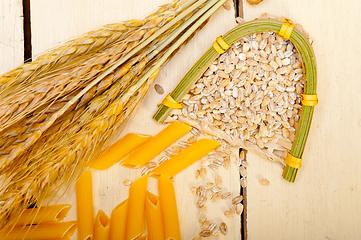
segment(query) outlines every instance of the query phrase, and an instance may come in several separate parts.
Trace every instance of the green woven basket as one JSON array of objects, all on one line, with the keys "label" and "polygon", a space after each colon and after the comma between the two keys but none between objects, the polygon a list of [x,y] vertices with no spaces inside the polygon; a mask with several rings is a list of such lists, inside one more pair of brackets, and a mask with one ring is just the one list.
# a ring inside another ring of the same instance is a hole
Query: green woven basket
[{"label": "green woven basket", "polygon": [[[292,34],[288,37],[299,53],[303,61],[303,66],[305,79],[303,104],[299,122],[296,130],[296,134],[290,151],[286,160],[286,166],[283,172],[283,178],[290,182],[294,182],[298,171],[301,165],[301,160],[311,123],[314,107],[317,102],[316,91],[316,66],[314,54],[311,46],[305,34],[288,20],[284,21],[272,19],[257,19],[239,25],[221,37],[229,45],[248,35],[260,32],[271,31],[279,33],[282,27],[292,24],[293,28],[285,29]],[[188,72],[170,95],[177,102],[181,101],[196,81],[197,81],[220,54],[212,46]],[[166,119],[173,109],[162,104],[152,118],[161,123]]]}]

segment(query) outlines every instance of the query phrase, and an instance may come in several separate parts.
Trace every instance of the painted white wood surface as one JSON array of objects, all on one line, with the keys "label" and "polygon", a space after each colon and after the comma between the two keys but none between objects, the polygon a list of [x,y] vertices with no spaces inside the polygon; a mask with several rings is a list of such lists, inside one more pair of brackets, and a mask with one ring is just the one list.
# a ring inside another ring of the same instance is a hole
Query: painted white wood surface
[{"label": "painted white wood surface", "polygon": [[[280,165],[266,161],[252,154],[247,155],[251,165],[248,171],[248,239],[361,239],[361,231],[359,227],[361,207],[359,201],[361,194],[361,184],[358,177],[361,173],[358,163],[358,149],[361,144],[359,137],[361,130],[361,116],[359,91],[361,90],[359,55],[361,51],[359,46],[360,32],[361,5],[358,0],[346,1],[322,1],[300,0],[294,1],[266,0],[262,3],[253,7],[244,2],[245,19],[250,20],[265,12],[275,15],[289,17],[295,22],[301,23],[314,39],[314,49],[316,54],[318,71],[318,88],[319,104],[316,108],[310,134],[304,156],[304,162],[294,184],[287,183],[281,177],[282,170]],[[48,1],[32,0],[32,10],[33,51],[35,55],[68,39],[105,24],[132,18],[143,17],[165,1],[73,1]],[[23,60],[23,49],[21,1],[6,0],[0,2],[0,29],[4,30],[0,37],[0,71],[4,72],[18,66]],[[212,29],[198,34],[206,34],[188,44],[162,71],[157,80],[169,92],[176,83],[210,45],[215,37],[231,28],[233,23],[227,19],[233,17],[233,12],[225,12],[223,9],[212,18],[227,22],[227,27],[212,27],[210,22],[207,26]],[[102,190],[102,186],[96,186],[95,192],[99,197],[97,205],[106,206],[105,212],[109,215],[112,207],[124,199],[127,189],[122,184],[122,179],[117,176],[120,167],[116,166],[105,173],[95,173],[94,180],[105,183],[112,179],[112,185]],[[154,133],[160,130],[160,126],[149,128],[154,125],[149,116],[147,121],[143,122],[139,131],[143,133]],[[161,100],[160,96],[153,102],[151,92],[138,111],[137,115],[149,106]],[[191,169],[189,175],[185,172],[178,176],[181,181],[176,181],[176,189],[189,188],[186,184],[177,184],[194,173]],[[184,240],[193,235],[192,230],[187,229],[193,222],[187,219],[189,225],[181,227],[188,232]],[[261,186],[258,181],[266,177],[270,182],[270,186]],[[178,204],[194,206],[194,199],[190,198]],[[111,203],[107,203],[109,195],[117,195]],[[195,209],[190,209],[181,214],[188,214]],[[148,6],[141,9],[137,8],[140,4]],[[124,173],[124,178],[135,176]],[[132,120],[141,121],[136,115]],[[74,210],[68,219],[74,218]],[[172,69],[169,65],[179,65]],[[179,55],[183,52],[186,57]]]},{"label": "painted white wood surface", "polygon": [[[360,42],[361,36],[361,2],[357,0],[345,1],[324,1],[302,0],[287,1],[281,0],[266,0],[259,5],[251,6],[244,1],[244,12],[245,20],[251,20],[266,12],[272,15],[287,17],[300,24],[306,29],[314,40],[313,46],[316,55],[318,75],[317,91],[319,99],[319,103],[315,108],[313,121],[303,158],[303,165],[299,172],[295,183],[289,183],[281,178],[282,170],[280,165],[269,162],[252,154],[247,155],[249,160],[247,197],[248,203],[248,240],[269,239],[361,239],[361,229],[359,225],[361,221],[361,181],[360,152],[361,117],[360,96],[361,84]],[[258,181],[264,177],[270,181],[270,186],[262,186]]]},{"label": "painted white wood surface", "polygon": [[0,37],[0,75],[16,67],[21,64],[24,60],[24,49],[23,28],[22,5],[22,0],[2,0],[0,3],[0,28],[1,32]]},{"label": "painted white wood surface", "polygon": [[[167,3],[169,0],[135,0],[131,1],[119,0],[108,0],[104,1],[96,0],[79,0],[75,1],[71,0],[55,1],[31,0],[31,13],[33,53],[35,56],[49,48],[54,47],[66,40],[106,24],[136,18],[143,18],[148,14],[157,9],[159,5]],[[157,108],[157,104],[161,102],[168,92],[172,90],[184,75],[206,51],[217,37],[235,26],[234,10],[227,11],[221,7],[212,17],[209,23],[179,52],[173,58],[161,71],[156,82],[164,88],[166,94],[158,95],[152,86],[147,96],[137,110],[120,136],[114,138],[118,138],[129,132],[133,132],[154,135],[164,127],[151,119]],[[108,170],[102,171],[93,171],[94,207],[94,215],[101,208],[109,217],[113,208],[128,197],[128,188],[123,185],[124,179],[136,180],[140,175],[140,170],[126,169],[116,164]],[[200,167],[198,162],[175,177],[175,188],[181,224],[182,239],[191,239],[199,233],[200,227],[197,219],[196,198],[190,194],[190,188],[201,182],[195,180],[195,170]],[[228,224],[229,232],[225,239],[240,239],[240,220],[238,216],[230,220],[224,218],[223,213],[226,207],[225,201],[223,204],[208,204],[210,220],[220,223],[222,218]],[[233,167],[229,170],[218,172],[223,177],[224,187],[235,194],[239,193],[239,176],[237,168]],[[75,192],[73,191],[63,198],[62,202],[72,203],[73,207],[66,220],[76,220]],[[150,178],[148,190],[157,194],[157,182]],[[202,181],[214,180],[215,174],[209,171],[208,178]],[[77,239],[76,234],[70,239]]]}]

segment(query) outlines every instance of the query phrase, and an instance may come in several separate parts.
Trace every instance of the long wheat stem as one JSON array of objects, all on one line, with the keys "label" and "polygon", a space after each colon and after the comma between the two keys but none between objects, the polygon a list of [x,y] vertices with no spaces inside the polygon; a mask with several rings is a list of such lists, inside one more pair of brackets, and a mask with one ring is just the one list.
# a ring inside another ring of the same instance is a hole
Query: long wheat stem
[{"label": "long wheat stem", "polygon": [[[68,85],[58,79],[60,85],[56,92],[45,92],[53,94],[41,102],[40,106],[26,112],[38,117],[49,110],[48,104],[53,107],[58,104],[58,108],[48,116],[41,128],[36,128],[39,134],[30,139],[26,146],[11,156],[0,168],[1,172],[0,181],[5,184],[0,185],[0,222],[5,224],[27,207],[29,203],[35,202],[44,203],[47,197],[53,197],[61,185],[68,186],[78,178],[96,154],[100,152],[111,135],[132,112],[148,90],[150,85],[154,80],[160,67],[204,24],[213,12],[222,5],[226,0],[212,0],[206,3],[207,9],[212,6],[206,13],[202,8],[206,0],[192,0],[192,2],[169,5],[169,10],[173,8],[175,17],[166,12],[168,7],[164,6],[159,12],[149,17],[147,23],[130,34],[122,41],[97,54],[97,58],[87,59],[76,72],[74,65],[52,72],[53,77],[68,73],[73,69],[74,78]],[[117,68],[129,64],[121,78],[106,79],[117,73]],[[35,89],[42,84],[40,80],[28,84]],[[151,52],[155,45],[159,47],[157,56]],[[19,117],[11,123],[19,123],[24,119]],[[176,39],[174,31],[184,35]],[[191,18],[195,14],[200,14],[188,21],[181,20]],[[177,29],[183,21],[182,31]],[[53,83],[54,78],[48,78],[49,83]],[[9,122],[5,121],[8,126],[12,126]],[[111,50],[117,50],[115,55]],[[7,130],[3,125],[2,131]],[[98,96],[97,89],[101,89]]]},{"label": "long wheat stem", "polygon": [[228,0],[214,0],[209,2],[207,6],[212,6],[213,4],[213,7],[203,15],[179,38],[178,39],[169,49],[165,54],[150,71],[145,74],[143,78],[139,80],[136,84],[137,86],[141,86],[150,75],[160,67],[177,48],[194,32],[198,28],[220,7]]},{"label": "long wheat stem", "polygon": [[[92,69],[84,71],[84,65],[76,66],[73,70],[73,74],[68,74],[66,71],[64,74],[69,75],[75,81],[65,81],[62,79],[61,84],[59,84],[55,87],[53,87],[51,92],[47,91],[53,83],[58,81],[63,77],[62,73],[59,73],[57,78],[52,76],[48,77],[48,83],[44,82],[41,82],[33,87],[33,96],[38,96],[38,98],[30,99],[31,103],[24,102],[24,108],[21,109],[17,115],[13,117],[12,122],[7,119],[13,115],[8,109],[9,114],[2,117],[6,122],[0,127],[1,131],[7,128],[22,119],[28,114],[34,111],[47,102],[57,100],[63,94],[72,93],[83,86],[95,77],[97,73],[101,70],[100,66],[106,67],[109,64],[108,57],[113,55],[111,47],[106,54],[102,53],[86,63]],[[61,106],[58,102],[56,106],[61,108],[54,112],[50,111],[49,118],[44,121],[42,125],[30,132],[27,132],[28,136],[25,141],[16,142],[16,146],[10,146],[2,152],[3,154],[0,158],[0,162],[8,161],[12,160],[35,143],[47,129],[49,129],[58,118],[75,106],[76,102],[73,97]],[[13,105],[19,108],[18,100],[16,96],[11,96],[12,102],[9,103],[5,102],[3,106],[11,106]],[[55,105],[49,104],[46,108],[38,111],[43,114],[49,111]],[[155,22],[149,21],[154,27],[164,18],[155,17]],[[86,80],[84,77],[78,78],[79,72],[83,73],[87,73]],[[143,34],[142,32],[141,37],[134,38],[135,34],[131,40],[142,41]],[[25,100],[27,100],[26,92],[32,91],[28,88],[24,89]],[[91,91],[90,90],[81,95],[82,99]],[[7,130],[13,133],[14,129]],[[147,31],[155,32],[151,29]],[[8,141],[5,146],[10,144]],[[18,94],[22,94],[21,90]],[[10,107],[10,111],[14,109]],[[39,95],[39,88],[41,92]],[[38,101],[42,102],[40,105]],[[106,79],[105,77],[100,80]],[[76,96],[80,96],[78,93]]]},{"label": "long wheat stem", "polygon": [[185,2],[175,2],[161,6],[156,12],[151,14],[143,20],[136,20],[136,19],[125,21],[121,23],[108,24],[99,29],[87,33],[69,41],[53,49],[49,50],[37,57],[31,62],[20,65],[19,67],[0,76],[0,99],[7,95],[12,93],[11,89],[35,80],[48,72],[60,67],[73,61],[76,61],[87,56],[87,55],[103,49],[114,43],[127,37],[130,33],[146,24],[154,15],[161,16],[165,10],[177,13],[183,10],[197,0],[192,0]]}]

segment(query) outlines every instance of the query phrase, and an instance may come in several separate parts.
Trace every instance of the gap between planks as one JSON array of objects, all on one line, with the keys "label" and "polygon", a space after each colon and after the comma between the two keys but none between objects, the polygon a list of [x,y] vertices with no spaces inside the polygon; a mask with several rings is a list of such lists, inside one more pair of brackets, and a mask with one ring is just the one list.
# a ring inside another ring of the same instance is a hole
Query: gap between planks
[{"label": "gap between planks", "polygon": [[[24,34],[24,62],[27,62],[32,60],[32,49],[31,24],[31,20],[30,22],[31,17],[30,0],[23,0],[23,16],[24,26],[23,30]],[[241,227],[241,239],[243,240],[247,239],[247,201],[246,188],[244,188],[240,187],[240,194],[244,196],[243,205],[244,203],[244,210],[242,214],[240,223]],[[235,11],[235,17],[239,17],[243,18],[244,17],[243,6],[243,0],[233,0]]]}]

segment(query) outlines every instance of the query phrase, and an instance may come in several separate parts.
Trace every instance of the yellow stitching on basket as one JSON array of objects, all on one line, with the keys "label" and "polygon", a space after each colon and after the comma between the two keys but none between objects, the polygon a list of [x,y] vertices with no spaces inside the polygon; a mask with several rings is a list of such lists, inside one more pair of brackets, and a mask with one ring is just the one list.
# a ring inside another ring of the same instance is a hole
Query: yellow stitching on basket
[{"label": "yellow stitching on basket", "polygon": [[289,39],[293,30],[294,26],[293,22],[289,19],[285,18],[286,19],[281,20],[285,22],[281,27],[279,32],[279,36],[280,35],[286,39]]},{"label": "yellow stitching on basket", "polygon": [[220,47],[217,41],[215,41],[212,45],[213,48],[220,54],[224,53],[226,51],[222,49],[221,46]]},{"label": "yellow stitching on basket", "polygon": [[288,153],[287,152],[287,156],[285,160],[285,163],[289,166],[293,168],[298,169],[301,167],[302,159],[298,158],[297,158],[293,156]]},{"label": "yellow stitching on basket", "polygon": [[222,36],[218,36],[220,37],[217,37],[215,42],[212,45],[215,50],[220,54],[224,53],[224,52],[231,46],[227,44],[222,38]]},{"label": "yellow stitching on basket", "polygon": [[220,36],[216,38],[216,40],[219,45],[222,49],[226,51],[231,46],[229,45],[223,40],[222,36]]},{"label": "yellow stitching on basket", "polygon": [[302,94],[301,93],[302,99],[301,98],[302,105],[307,106],[315,106],[319,103],[318,102],[317,94],[314,95]]},{"label": "yellow stitching on basket", "polygon": [[169,93],[164,100],[163,99],[162,104],[168,107],[175,109],[179,109],[183,107],[183,104],[181,103],[176,102],[173,98],[174,97],[169,96],[171,95]]}]

